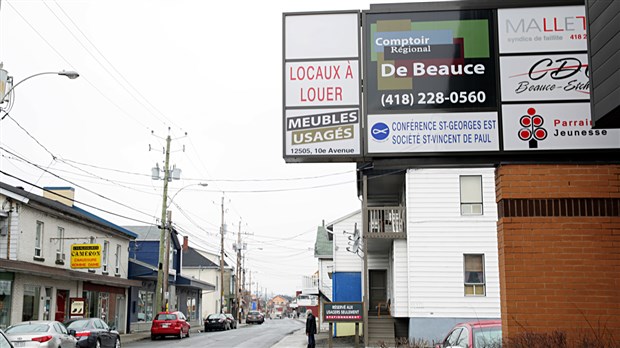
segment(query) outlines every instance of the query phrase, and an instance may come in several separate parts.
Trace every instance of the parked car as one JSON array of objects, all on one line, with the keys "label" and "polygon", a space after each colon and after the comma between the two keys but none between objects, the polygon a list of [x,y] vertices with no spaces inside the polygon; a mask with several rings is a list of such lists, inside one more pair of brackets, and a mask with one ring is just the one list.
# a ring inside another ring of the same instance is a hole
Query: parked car
[{"label": "parked car", "polygon": [[229,313],[226,313],[225,315],[228,321],[229,327],[231,329],[237,329],[237,321],[233,315]]},{"label": "parked car", "polygon": [[71,319],[64,323],[69,330],[76,330],[77,345],[73,347],[84,348],[120,348],[121,342],[119,332],[109,326],[102,320],[98,318],[85,318],[81,319]]},{"label": "parked car", "polygon": [[230,329],[228,320],[224,314],[219,314],[210,314],[204,321],[204,331],[221,330],[226,330]]},{"label": "parked car", "polygon": [[264,323],[264,315],[258,311],[249,311],[246,318],[246,323],[248,324],[252,323],[256,323],[260,324]]},{"label": "parked car", "polygon": [[190,336],[190,325],[182,312],[174,311],[176,312],[161,312],[157,314],[152,322],[151,331],[151,339],[154,340],[159,337],[170,336],[176,336],[180,339]]},{"label": "parked car", "polygon": [[474,321],[457,324],[456,326],[452,328],[441,343],[435,346],[435,348],[460,347],[477,348],[500,348],[502,344],[502,337],[501,320],[482,320],[478,321]]},{"label": "parked car", "polygon": [[7,338],[2,330],[0,330],[0,348],[15,348],[8,338]]},{"label": "parked car", "polygon": [[6,336],[13,346],[18,347],[47,348],[75,348],[77,340],[75,336],[75,331],[71,331],[71,334],[64,324],[56,321],[28,321],[9,326],[5,331]]}]

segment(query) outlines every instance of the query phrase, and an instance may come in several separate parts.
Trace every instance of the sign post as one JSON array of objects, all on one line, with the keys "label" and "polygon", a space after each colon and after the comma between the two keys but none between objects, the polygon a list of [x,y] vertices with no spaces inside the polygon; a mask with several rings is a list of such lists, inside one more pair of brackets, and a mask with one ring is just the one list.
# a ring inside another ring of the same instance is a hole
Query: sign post
[{"label": "sign post", "polygon": [[355,347],[359,348],[359,322],[363,322],[364,307],[362,302],[332,302],[323,304],[323,321],[329,322],[329,327],[328,344],[330,348],[332,348],[333,322],[355,322]]}]

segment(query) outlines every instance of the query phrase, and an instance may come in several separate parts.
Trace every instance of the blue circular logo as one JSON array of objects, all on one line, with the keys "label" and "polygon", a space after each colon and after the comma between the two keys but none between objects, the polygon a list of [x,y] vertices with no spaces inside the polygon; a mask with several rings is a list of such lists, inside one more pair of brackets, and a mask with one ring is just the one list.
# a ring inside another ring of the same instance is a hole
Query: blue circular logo
[{"label": "blue circular logo", "polygon": [[373,125],[371,129],[371,135],[374,139],[378,141],[382,141],[386,140],[389,135],[389,126],[382,122],[378,122]]}]

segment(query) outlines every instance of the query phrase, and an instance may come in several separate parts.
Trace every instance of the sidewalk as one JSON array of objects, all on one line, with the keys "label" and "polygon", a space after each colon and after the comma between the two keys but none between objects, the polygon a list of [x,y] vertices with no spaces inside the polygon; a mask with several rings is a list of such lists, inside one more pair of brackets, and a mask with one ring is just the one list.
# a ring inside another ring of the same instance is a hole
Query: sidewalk
[{"label": "sidewalk", "polygon": [[[307,337],[305,334],[305,327],[286,336],[276,344],[271,347],[274,348],[307,348]],[[354,347],[354,336],[349,336],[345,337],[332,337],[332,347],[345,348],[343,347],[349,348]],[[315,335],[316,347],[319,348],[328,348],[328,332],[321,332]],[[360,341],[359,348],[363,347],[363,343]]]}]

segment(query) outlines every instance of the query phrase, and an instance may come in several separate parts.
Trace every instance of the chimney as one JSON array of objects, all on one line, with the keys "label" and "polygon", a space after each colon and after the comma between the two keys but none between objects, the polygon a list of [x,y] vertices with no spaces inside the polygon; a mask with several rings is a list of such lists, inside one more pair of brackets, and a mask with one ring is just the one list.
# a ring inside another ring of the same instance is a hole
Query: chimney
[{"label": "chimney", "polygon": [[183,236],[183,240],[182,251],[187,251],[189,247],[188,246],[188,236]]},{"label": "chimney", "polygon": [[56,201],[71,207],[74,205],[74,201],[75,189],[71,187],[44,187],[43,197]]}]

